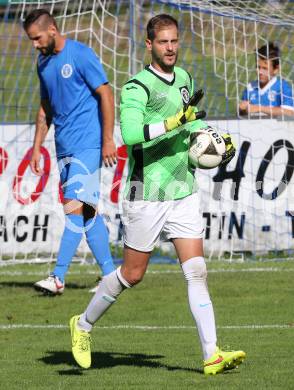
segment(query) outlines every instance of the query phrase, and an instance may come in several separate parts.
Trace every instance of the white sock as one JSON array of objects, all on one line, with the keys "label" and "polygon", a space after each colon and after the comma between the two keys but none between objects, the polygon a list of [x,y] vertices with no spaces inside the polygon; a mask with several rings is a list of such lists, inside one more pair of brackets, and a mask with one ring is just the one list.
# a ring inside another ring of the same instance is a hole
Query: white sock
[{"label": "white sock", "polygon": [[97,291],[93,297],[84,313],[81,315],[79,320],[77,324],[79,329],[85,331],[90,332],[94,324],[110,307],[116,300],[116,299],[125,288],[129,288],[132,286],[121,276],[120,267],[115,271],[110,274],[104,277],[100,283]]},{"label": "white sock", "polygon": [[204,360],[208,359],[215,353],[216,347],[216,333],[214,313],[208,290],[206,279],[207,275],[206,265],[203,257],[194,257],[184,262],[181,266],[188,285],[188,294],[190,309],[195,320],[197,327],[202,347]]}]

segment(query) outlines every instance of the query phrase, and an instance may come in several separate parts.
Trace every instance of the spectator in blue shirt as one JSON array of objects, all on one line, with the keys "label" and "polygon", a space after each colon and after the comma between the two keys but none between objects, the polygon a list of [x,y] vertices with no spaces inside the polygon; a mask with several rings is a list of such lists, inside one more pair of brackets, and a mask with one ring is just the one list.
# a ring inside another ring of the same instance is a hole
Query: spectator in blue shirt
[{"label": "spectator in blue shirt", "polygon": [[279,116],[290,116],[294,115],[294,107],[292,85],[288,82],[280,77],[279,78],[280,66],[280,53],[279,48],[270,42],[268,44],[259,48],[257,54],[257,69],[258,79],[248,84],[242,95],[241,101],[239,105],[239,111],[240,115],[252,115],[256,116],[258,113],[260,116],[267,115],[272,117]]},{"label": "spectator in blue shirt", "polygon": [[40,52],[37,65],[37,70],[40,82],[40,106],[36,120],[36,128],[30,165],[33,172],[37,175],[43,174],[40,164],[40,148],[48,132],[51,122],[55,127],[55,138],[56,152],[64,196],[65,227],[61,241],[56,264],[52,274],[47,278],[34,284],[36,289],[55,295],[62,293],[65,285],[64,278],[72,259],[85,232],[88,244],[104,275],[111,273],[114,269],[112,258],[109,247],[108,234],[103,218],[99,215],[97,207],[99,196],[99,175],[102,159],[106,166],[116,163],[116,148],[113,139],[114,115],[114,103],[113,94],[102,66],[94,51],[82,43],[65,38],[60,33],[52,15],[46,9],[36,9],[26,17],[23,26],[35,49]]}]

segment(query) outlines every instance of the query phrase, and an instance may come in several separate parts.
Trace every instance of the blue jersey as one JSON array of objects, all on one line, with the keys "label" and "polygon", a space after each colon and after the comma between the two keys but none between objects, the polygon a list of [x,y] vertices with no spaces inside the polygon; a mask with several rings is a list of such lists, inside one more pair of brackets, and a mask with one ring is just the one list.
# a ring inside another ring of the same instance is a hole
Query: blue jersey
[{"label": "blue jersey", "polygon": [[263,88],[260,88],[258,80],[249,83],[244,91],[242,95],[242,101],[249,101],[250,104],[257,105],[265,106],[280,107],[294,110],[294,106],[292,90],[292,85],[285,80],[277,77],[273,77]]},{"label": "blue jersey", "polygon": [[40,81],[40,91],[41,99],[45,99],[49,101],[52,109],[53,117],[53,122],[55,126],[55,139],[57,156],[70,155],[85,149],[96,148],[100,148],[102,140],[101,131],[99,100],[94,91],[100,86],[108,82],[107,78],[100,62],[94,51],[87,46],[79,42],[68,39],[66,39],[64,48],[58,54],[47,56],[40,54],[38,58],[38,64],[37,68]]}]

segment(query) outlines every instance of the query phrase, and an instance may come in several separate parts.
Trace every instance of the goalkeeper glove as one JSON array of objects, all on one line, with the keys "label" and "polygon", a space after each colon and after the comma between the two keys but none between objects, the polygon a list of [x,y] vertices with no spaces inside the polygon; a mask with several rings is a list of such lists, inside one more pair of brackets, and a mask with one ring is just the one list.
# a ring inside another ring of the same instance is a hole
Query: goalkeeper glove
[{"label": "goalkeeper glove", "polygon": [[195,112],[195,106],[197,105],[204,95],[203,90],[199,90],[195,92],[195,93],[178,113],[164,120],[164,125],[167,132],[173,130],[178,127],[188,122],[203,118],[206,116],[206,112],[204,111]]},{"label": "goalkeeper glove", "polygon": [[221,165],[225,165],[229,163],[233,158],[235,155],[236,151],[236,147],[232,139],[230,134],[226,133],[223,133],[222,136],[223,140],[224,138],[225,146],[226,150],[222,158]]}]

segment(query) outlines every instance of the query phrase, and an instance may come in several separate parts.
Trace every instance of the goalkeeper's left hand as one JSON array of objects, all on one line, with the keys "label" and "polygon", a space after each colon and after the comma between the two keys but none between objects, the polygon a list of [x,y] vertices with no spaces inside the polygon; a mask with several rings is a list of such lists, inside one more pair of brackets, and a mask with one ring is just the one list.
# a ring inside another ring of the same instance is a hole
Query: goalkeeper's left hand
[{"label": "goalkeeper's left hand", "polygon": [[223,155],[222,162],[221,160],[221,165],[225,165],[229,163],[233,158],[235,155],[236,151],[236,147],[232,139],[230,134],[226,133],[222,133],[224,134],[221,134],[222,138],[224,139],[226,151]]},{"label": "goalkeeper's left hand", "polygon": [[165,120],[164,121],[164,125],[166,132],[168,132],[177,128],[188,122],[194,121],[199,119],[203,119],[206,115],[205,111],[197,112],[196,106],[202,98],[204,94],[202,90],[197,90],[193,95],[180,111]]}]

